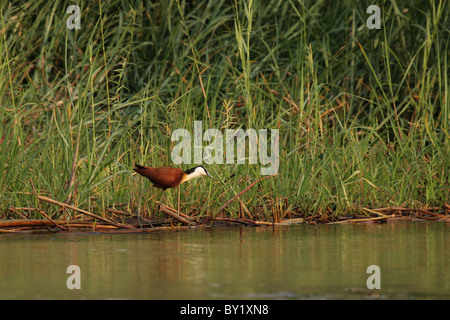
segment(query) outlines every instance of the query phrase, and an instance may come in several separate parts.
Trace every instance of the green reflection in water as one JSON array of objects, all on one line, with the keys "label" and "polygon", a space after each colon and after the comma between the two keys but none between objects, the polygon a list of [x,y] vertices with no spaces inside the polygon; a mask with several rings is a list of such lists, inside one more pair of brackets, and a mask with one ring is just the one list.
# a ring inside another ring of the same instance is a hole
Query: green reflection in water
[{"label": "green reflection in water", "polygon": [[[0,299],[6,299],[201,299],[320,299],[324,298],[365,299],[379,298],[383,299],[450,298],[450,246],[449,225],[442,223],[394,223],[379,225],[344,225],[294,226],[283,228],[221,228],[145,234],[97,235],[52,235],[0,236]],[[369,290],[366,286],[368,265],[378,265],[381,270],[381,290]],[[81,272],[81,290],[69,290],[65,283],[70,275],[65,272],[69,265],[79,265]]]}]

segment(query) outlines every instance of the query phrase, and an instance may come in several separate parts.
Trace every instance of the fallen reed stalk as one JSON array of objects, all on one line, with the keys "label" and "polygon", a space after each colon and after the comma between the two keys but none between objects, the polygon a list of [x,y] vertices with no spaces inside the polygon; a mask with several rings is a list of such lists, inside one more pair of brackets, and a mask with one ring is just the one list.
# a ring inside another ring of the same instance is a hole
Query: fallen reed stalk
[{"label": "fallen reed stalk", "polygon": [[160,206],[160,212],[161,210],[164,214],[165,213],[175,219],[185,224],[192,225],[190,226],[195,226],[198,224],[194,222],[189,220],[170,210],[169,208],[162,204],[158,202]]},{"label": "fallen reed stalk", "polygon": [[383,220],[386,219],[397,217],[398,216],[393,214],[391,215],[386,215],[379,217],[368,218],[350,219],[346,219],[346,220],[331,222],[327,224],[336,224],[355,223],[366,222]]},{"label": "fallen reed stalk", "polygon": [[83,214],[102,221],[106,222],[106,223],[120,228],[133,229],[135,228],[133,227],[125,224],[121,224],[110,220],[87,211],[58,201],[52,199],[44,196],[37,195],[37,198],[40,200],[60,206],[69,209],[79,212]]},{"label": "fallen reed stalk", "polygon": [[214,216],[218,216],[216,215],[221,211],[237,198],[239,197],[245,193],[249,190],[255,185],[259,182],[265,179],[276,176],[279,174],[277,173],[272,175],[266,176],[257,180],[248,186],[243,190],[241,192],[234,196],[228,201],[219,208]]}]

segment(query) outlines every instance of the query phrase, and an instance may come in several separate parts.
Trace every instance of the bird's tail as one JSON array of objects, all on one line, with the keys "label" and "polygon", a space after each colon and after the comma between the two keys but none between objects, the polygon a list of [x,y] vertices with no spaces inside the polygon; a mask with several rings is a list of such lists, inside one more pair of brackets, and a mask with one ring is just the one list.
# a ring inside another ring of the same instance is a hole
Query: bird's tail
[{"label": "bird's tail", "polygon": [[142,170],[146,168],[145,166],[140,166],[142,165],[135,164],[135,168],[133,170],[135,171]]}]

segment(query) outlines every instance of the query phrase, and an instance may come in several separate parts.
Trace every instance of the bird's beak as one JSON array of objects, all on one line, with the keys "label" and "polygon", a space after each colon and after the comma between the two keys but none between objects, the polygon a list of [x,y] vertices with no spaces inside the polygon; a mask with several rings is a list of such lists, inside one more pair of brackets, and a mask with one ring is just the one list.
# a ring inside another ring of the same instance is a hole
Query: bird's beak
[{"label": "bird's beak", "polygon": [[208,176],[213,179],[215,179],[210,175],[207,171],[207,176]]}]

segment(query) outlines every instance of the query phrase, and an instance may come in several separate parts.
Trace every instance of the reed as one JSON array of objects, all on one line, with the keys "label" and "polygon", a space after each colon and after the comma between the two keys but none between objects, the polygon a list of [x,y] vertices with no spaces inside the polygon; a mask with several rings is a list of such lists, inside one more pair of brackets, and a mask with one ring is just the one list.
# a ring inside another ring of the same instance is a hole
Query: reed
[{"label": "reed", "polygon": [[[132,175],[134,163],[155,166],[171,165],[172,133],[180,127],[194,132],[194,120],[202,121],[204,129],[279,129],[280,162],[278,175],[261,181],[237,198],[238,194],[260,178],[260,164],[211,164],[207,170],[219,180],[201,180],[181,187],[181,211],[188,215],[236,218],[241,214],[255,220],[272,221],[296,214],[305,217],[331,215],[335,217],[367,212],[362,208],[401,207],[414,208],[445,207],[450,201],[450,161],[449,134],[450,112],[449,81],[450,5],[448,1],[381,1],[382,30],[371,30],[366,27],[368,1],[214,1],[164,1],[157,3],[142,1],[81,1],[81,30],[69,30],[66,26],[68,1],[52,2],[39,0],[20,3],[5,1],[0,3],[0,216],[18,216],[8,208],[30,207],[29,217],[46,219],[39,213],[45,211],[50,219],[60,220],[63,215],[74,216],[75,212],[38,200],[43,196],[104,217],[109,208],[125,203],[124,211],[136,212],[139,192],[151,184]],[[151,190],[145,195],[141,212],[153,213],[158,193]],[[166,195],[169,202],[176,203],[178,194],[169,190]],[[183,163],[183,169],[195,166]],[[220,207],[236,198],[219,212]]]}]

